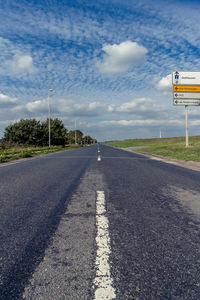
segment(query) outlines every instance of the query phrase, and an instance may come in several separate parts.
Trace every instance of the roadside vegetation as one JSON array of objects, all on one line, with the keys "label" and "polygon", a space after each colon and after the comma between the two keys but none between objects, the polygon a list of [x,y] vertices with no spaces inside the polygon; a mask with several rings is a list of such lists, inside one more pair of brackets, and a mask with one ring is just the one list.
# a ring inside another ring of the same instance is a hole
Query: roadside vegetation
[{"label": "roadside vegetation", "polygon": [[47,147],[25,147],[17,145],[8,145],[2,142],[0,144],[0,163],[7,162],[18,159],[32,157],[44,154],[46,154],[61,151],[78,148],[82,147],[80,145],[76,145],[56,146],[51,146],[51,148]]},{"label": "roadside vegetation", "polygon": [[0,142],[0,163],[6,162],[22,158],[26,158],[54,152],[77,148],[85,146],[91,144],[97,143],[96,139],[95,139],[88,135],[84,136],[80,130],[72,130],[68,131],[61,119],[56,118],[54,119],[50,119],[51,129],[51,148],[48,147],[49,141],[49,119],[42,122],[35,119],[23,119],[8,126],[5,129],[3,138]]},{"label": "roadside vegetation", "polygon": [[189,144],[190,144],[189,148],[185,148],[185,137],[162,138],[152,139],[132,139],[121,141],[115,141],[105,142],[105,144],[116,147],[124,148],[131,147],[137,147],[133,150],[135,151],[169,157],[180,159],[187,161],[200,161],[200,136],[193,136],[189,138]]}]

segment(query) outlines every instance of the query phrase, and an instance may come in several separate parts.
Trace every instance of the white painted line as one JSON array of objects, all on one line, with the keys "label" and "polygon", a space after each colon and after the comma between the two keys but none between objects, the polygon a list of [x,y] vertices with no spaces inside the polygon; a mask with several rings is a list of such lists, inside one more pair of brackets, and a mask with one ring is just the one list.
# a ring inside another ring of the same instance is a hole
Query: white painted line
[{"label": "white painted line", "polygon": [[113,280],[111,276],[110,271],[109,256],[111,252],[110,244],[109,227],[109,223],[108,219],[105,215],[106,211],[105,202],[105,196],[104,191],[97,191],[96,212],[96,218],[97,234],[96,238],[97,252],[96,263],[95,261],[96,269],[96,276],[93,282],[95,290],[95,296],[94,300],[110,300],[116,298],[115,290],[113,286],[112,287]]},{"label": "white painted line", "polygon": [[98,150],[98,153],[100,153],[100,150]]},{"label": "white painted line", "polygon": [[101,158],[99,154],[97,161],[101,161]]}]

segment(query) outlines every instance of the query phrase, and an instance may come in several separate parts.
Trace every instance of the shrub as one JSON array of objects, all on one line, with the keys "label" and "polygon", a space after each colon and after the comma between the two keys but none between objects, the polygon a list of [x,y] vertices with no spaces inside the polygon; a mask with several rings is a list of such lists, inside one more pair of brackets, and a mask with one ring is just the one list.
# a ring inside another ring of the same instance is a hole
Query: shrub
[{"label": "shrub", "polygon": [[0,163],[7,161],[6,160],[6,155],[4,154],[0,154]]},{"label": "shrub", "polygon": [[20,158],[25,158],[32,157],[32,154],[30,150],[23,150],[19,155]]}]

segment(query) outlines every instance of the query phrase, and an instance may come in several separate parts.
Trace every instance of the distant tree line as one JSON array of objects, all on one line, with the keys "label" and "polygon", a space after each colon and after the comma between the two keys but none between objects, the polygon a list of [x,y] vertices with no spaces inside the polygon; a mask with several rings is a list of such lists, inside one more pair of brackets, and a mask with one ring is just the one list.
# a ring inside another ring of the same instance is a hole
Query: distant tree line
[{"label": "distant tree line", "polygon": [[[17,144],[21,145],[34,146],[47,146],[49,139],[49,119],[42,122],[35,119],[21,119],[21,120],[10,125],[5,128],[4,134],[3,141]],[[50,119],[51,129],[51,144],[54,145],[77,144],[88,144],[97,143],[96,139],[89,136],[84,137],[82,132],[79,130],[70,130],[69,132],[60,118]]]}]

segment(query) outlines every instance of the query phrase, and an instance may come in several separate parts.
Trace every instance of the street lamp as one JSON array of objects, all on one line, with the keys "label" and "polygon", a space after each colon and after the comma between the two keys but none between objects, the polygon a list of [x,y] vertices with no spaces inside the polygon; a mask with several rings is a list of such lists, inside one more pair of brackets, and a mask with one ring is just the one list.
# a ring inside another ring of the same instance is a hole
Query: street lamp
[{"label": "street lamp", "polygon": [[51,131],[50,120],[51,116],[50,107],[50,99],[49,95],[50,97],[50,92],[53,92],[53,89],[49,89],[48,92],[48,105],[49,119],[49,149],[51,146]]}]

